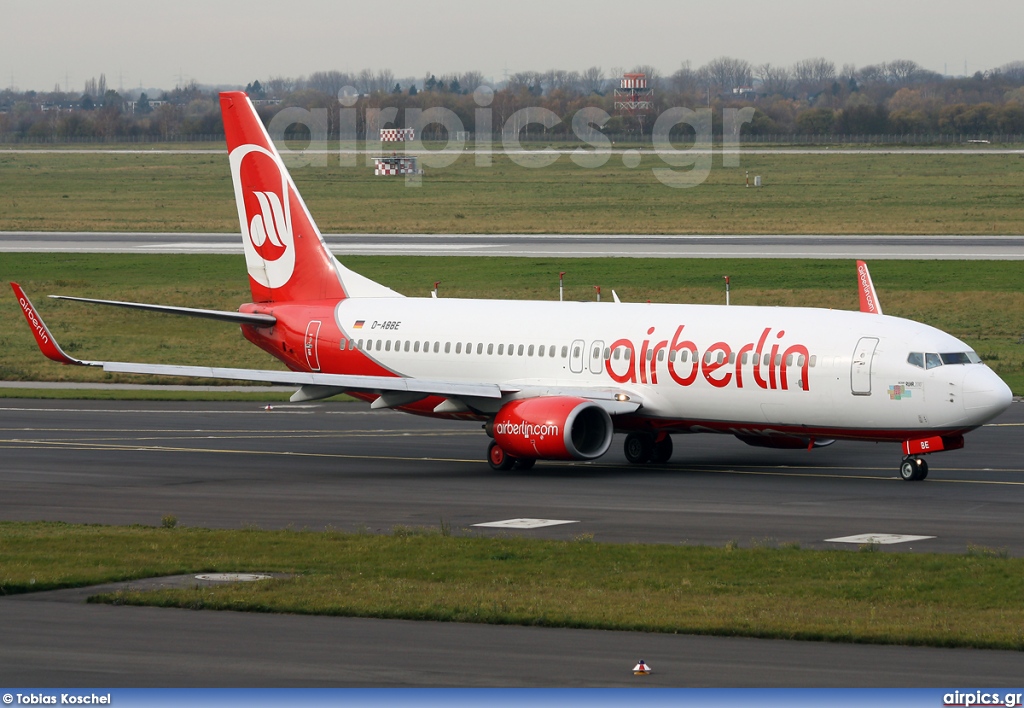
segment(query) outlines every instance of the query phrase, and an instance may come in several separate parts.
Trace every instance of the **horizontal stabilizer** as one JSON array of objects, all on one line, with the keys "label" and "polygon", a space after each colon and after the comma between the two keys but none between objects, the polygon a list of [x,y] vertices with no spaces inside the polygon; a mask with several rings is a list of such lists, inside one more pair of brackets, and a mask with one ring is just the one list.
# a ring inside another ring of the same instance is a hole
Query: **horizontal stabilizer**
[{"label": "horizontal stabilizer", "polygon": [[65,300],[120,307],[217,320],[264,327],[273,326],[277,320],[275,316],[263,314],[212,310],[154,304],[104,300],[69,296],[49,295],[51,299]]}]

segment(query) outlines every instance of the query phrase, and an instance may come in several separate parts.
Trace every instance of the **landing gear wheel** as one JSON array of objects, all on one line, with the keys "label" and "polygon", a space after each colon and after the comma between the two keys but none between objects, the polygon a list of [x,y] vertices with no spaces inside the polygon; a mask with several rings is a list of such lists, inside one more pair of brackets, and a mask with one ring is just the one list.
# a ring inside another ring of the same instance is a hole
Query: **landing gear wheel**
[{"label": "landing gear wheel", "polygon": [[908,457],[902,461],[900,468],[900,478],[905,481],[919,481],[925,479],[928,473],[928,467],[927,462],[920,458]]},{"label": "landing gear wheel", "polygon": [[666,434],[663,439],[654,442],[651,457],[651,462],[660,464],[667,463],[673,454],[673,443],[671,437]]},{"label": "landing gear wheel", "polygon": [[516,462],[516,458],[509,456],[497,443],[492,441],[489,448],[487,457],[488,463],[493,470],[498,471],[507,471],[512,469]]},{"label": "landing gear wheel", "polygon": [[536,462],[536,458],[515,458],[515,469],[523,471],[529,470],[533,468]]},{"label": "landing gear wheel", "polygon": [[624,444],[624,453],[627,460],[633,464],[643,464],[651,461],[652,455],[654,448],[654,437],[648,433],[634,432],[627,435]]}]

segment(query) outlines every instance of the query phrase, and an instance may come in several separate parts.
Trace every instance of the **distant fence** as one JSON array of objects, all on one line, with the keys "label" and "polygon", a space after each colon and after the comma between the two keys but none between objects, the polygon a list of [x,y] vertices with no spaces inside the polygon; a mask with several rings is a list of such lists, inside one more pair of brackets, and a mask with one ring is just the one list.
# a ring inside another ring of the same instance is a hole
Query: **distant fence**
[{"label": "distant fence", "polygon": [[[813,146],[818,145],[959,145],[989,144],[1010,145],[1024,143],[1024,134],[932,134],[841,135],[837,134],[807,135],[782,134],[762,135],[745,134],[741,136],[741,145]],[[197,134],[110,136],[29,137],[12,134],[0,134],[0,145],[119,145],[166,143],[224,143],[224,134]],[[573,133],[535,132],[521,132],[518,140],[523,143],[586,143]],[[613,144],[651,144],[651,135],[623,134],[605,135]],[[502,148],[502,133],[495,133],[490,136],[492,148],[498,153]],[[425,133],[422,140],[429,142],[446,139],[443,132],[436,134]],[[340,140],[347,142],[364,141],[365,135],[345,135]],[[466,132],[458,136],[472,143],[476,137],[476,133]],[[365,142],[368,149],[379,147],[379,141],[372,139]],[[721,144],[721,135],[715,135],[714,144]],[[330,143],[335,146],[339,139],[331,137]],[[294,142],[301,143],[302,139],[295,135]],[[287,135],[288,140],[293,142],[293,136]]]}]

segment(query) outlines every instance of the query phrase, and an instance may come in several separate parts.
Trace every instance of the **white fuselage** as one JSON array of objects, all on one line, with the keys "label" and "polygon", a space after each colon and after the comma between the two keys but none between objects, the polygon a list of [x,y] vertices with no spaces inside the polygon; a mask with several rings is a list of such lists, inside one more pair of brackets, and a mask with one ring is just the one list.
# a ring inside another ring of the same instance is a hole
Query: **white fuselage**
[{"label": "white fuselage", "polygon": [[[930,326],[895,317],[824,309],[618,303],[510,301],[400,298],[356,298],[340,301],[335,311],[337,328],[375,361],[403,377],[492,383],[529,388],[601,387],[637,396],[643,403],[638,415],[678,422],[680,430],[712,429],[740,434],[773,426],[796,427],[835,437],[873,437],[872,431],[899,432],[895,437],[972,429],[1004,410],[1010,391],[985,364],[975,363],[938,366],[928,369],[908,363],[909,352],[966,353],[971,349],[963,342]],[[319,342],[320,347],[340,344]]]}]

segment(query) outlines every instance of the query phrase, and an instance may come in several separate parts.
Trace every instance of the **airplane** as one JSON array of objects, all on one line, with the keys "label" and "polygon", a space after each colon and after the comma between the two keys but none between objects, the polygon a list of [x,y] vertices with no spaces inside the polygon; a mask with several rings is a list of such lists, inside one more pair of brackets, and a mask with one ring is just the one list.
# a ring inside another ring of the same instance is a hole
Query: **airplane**
[{"label": "airplane", "polygon": [[79,360],[64,353],[19,284],[11,285],[43,355],[63,364],[101,367],[108,372],[201,377],[298,385],[291,401],[310,401],[345,393],[381,408],[440,418],[482,422],[491,439],[486,458],[493,470],[528,469],[538,460],[594,460],[608,452],[615,432],[625,433],[624,452],[629,463],[665,463],[673,455],[673,436],[703,432],[730,434],[752,446],[809,450],[843,440],[901,443],[903,454],[898,476],[907,481],[923,480],[929,471],[924,455],[964,447],[964,435],[1005,411],[1012,399],[1011,390],[965,343],[932,326],[883,314],[867,266],[858,260],[860,312],[811,308],[622,303],[515,301],[404,296],[343,266],[331,253],[246,93],[224,92],[220,101],[252,300],[234,312],[63,296],[54,298],[215,319],[237,324],[245,338],[286,364],[288,371]]}]

